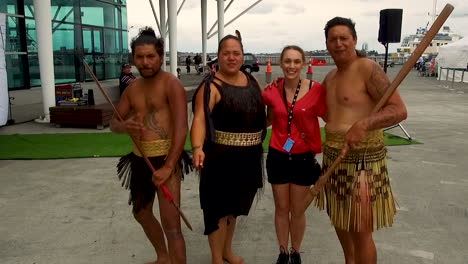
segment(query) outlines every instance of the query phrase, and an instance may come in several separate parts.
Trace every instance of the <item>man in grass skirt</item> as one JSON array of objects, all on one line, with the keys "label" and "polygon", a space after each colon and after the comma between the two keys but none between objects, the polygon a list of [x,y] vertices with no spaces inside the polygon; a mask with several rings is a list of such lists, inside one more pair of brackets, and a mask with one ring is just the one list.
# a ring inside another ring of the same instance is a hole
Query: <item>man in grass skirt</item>
[{"label": "man in grass skirt", "polygon": [[350,151],[332,174],[318,200],[318,205],[323,208],[326,200],[327,211],[334,226],[344,252],[346,263],[376,263],[377,257],[375,245],[372,236],[372,232],[383,227],[388,227],[392,225],[396,209],[387,171],[386,150],[384,145],[382,129],[398,123],[406,118],[407,114],[405,105],[397,91],[392,95],[385,106],[378,112],[374,114],[372,110],[390,85],[389,79],[378,64],[360,55],[356,50],[357,37],[353,20],[337,17],[329,21],[325,28],[326,46],[336,64],[336,69],[330,71],[323,82],[327,95],[328,117],[326,128],[326,140],[323,146],[323,171],[327,170],[338,156],[343,148],[349,147]]},{"label": "man in grass skirt", "polygon": [[[115,133],[127,133],[137,142],[156,170],[153,174],[143,158],[143,154],[135,146],[133,152],[121,158],[118,165],[118,174],[126,188],[130,188],[130,202],[133,206],[133,213],[136,219],[141,225],[146,235],[155,249],[157,256],[156,263],[186,263],[186,251],[184,238],[181,231],[180,215],[176,208],[165,198],[162,189],[155,187],[164,184],[174,196],[175,201],[180,201],[180,192],[182,176],[180,157],[188,158],[183,149],[188,128],[186,94],[181,82],[173,75],[161,69],[164,52],[164,44],[162,38],[157,38],[152,28],[143,28],[138,36],[132,40],[131,47],[135,65],[138,69],[142,78],[135,80],[123,93],[116,109],[126,121],[120,121],[115,116],[111,122],[111,130]],[[157,193],[161,219],[161,225],[153,214],[153,204]],[[166,245],[166,238],[168,243],[168,249]]]}]

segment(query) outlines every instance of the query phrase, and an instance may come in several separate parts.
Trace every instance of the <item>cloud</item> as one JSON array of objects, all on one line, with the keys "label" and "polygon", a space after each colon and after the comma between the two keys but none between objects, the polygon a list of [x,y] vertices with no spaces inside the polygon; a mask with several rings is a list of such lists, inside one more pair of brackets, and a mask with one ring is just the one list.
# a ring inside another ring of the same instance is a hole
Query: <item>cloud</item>
[{"label": "cloud", "polygon": [[[296,0],[292,1],[278,0],[263,0],[223,30],[225,34],[233,34],[235,29],[240,30],[246,42],[246,49],[250,52],[279,52],[286,44],[297,44],[306,50],[325,49],[323,29],[327,21],[336,16],[349,17],[355,21],[358,35],[358,47],[360,48],[363,42],[368,42],[370,50],[375,49],[381,52],[385,49],[377,40],[378,34],[380,10],[391,8],[403,8],[402,38],[410,34],[414,34],[417,28],[426,26],[427,22],[433,19],[427,14],[432,12],[432,1],[428,0],[328,0],[320,2],[309,0]],[[178,50],[199,52],[201,48],[201,13],[199,0],[186,0],[177,20],[178,44]],[[157,28],[149,5],[148,0],[128,0],[128,18],[129,26],[150,25]],[[468,0],[449,0],[456,8],[445,24],[454,31],[468,37],[468,5]],[[235,0],[225,15],[226,23],[257,1],[255,0]],[[217,18],[217,2],[213,0],[207,0],[208,10],[208,30]],[[208,42],[207,51],[216,51],[218,36],[214,35]],[[441,11],[446,2],[437,1],[437,12]],[[395,50],[400,45],[396,43],[390,46],[390,51]],[[130,37],[138,31],[129,29]],[[157,11],[159,8],[158,1],[153,0]],[[225,7],[229,4],[231,0],[225,0]],[[179,7],[182,0],[177,1]]]},{"label": "cloud", "polygon": [[459,18],[468,17],[468,10],[459,10],[461,11],[455,10],[451,15],[452,18]]},{"label": "cloud", "polygon": [[367,11],[365,11],[360,14],[361,16],[368,17],[373,17],[378,16],[380,15],[380,11],[372,10],[373,11],[369,10]]},{"label": "cloud", "polygon": [[249,9],[249,14],[268,14],[273,13],[273,11],[278,5],[274,3],[270,4],[266,3],[263,1],[259,3],[254,7],[250,10]]},{"label": "cloud", "polygon": [[290,15],[290,14],[297,15],[305,13],[305,9],[306,10],[304,6],[299,5],[289,2],[290,3],[281,6],[281,13],[285,14]]}]

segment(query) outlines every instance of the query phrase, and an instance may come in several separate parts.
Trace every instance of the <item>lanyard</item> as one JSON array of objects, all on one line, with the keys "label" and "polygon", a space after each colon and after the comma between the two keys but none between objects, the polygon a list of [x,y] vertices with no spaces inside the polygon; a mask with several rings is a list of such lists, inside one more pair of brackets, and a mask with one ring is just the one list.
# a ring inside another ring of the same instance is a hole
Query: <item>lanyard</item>
[{"label": "lanyard", "polygon": [[288,106],[286,96],[286,91],[283,82],[283,98],[286,108],[288,112],[288,137],[292,136],[291,135],[291,124],[293,117],[293,112],[298,95],[300,90],[301,84],[301,80],[299,80],[290,108]]}]

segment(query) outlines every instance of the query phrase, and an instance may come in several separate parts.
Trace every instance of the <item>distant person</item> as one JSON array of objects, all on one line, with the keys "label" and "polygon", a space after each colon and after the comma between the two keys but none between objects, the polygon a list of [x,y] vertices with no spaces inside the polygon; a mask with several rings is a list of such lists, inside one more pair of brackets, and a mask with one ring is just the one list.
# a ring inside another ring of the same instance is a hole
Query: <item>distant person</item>
[{"label": "distant person", "polygon": [[323,208],[326,197],[326,208],[343,250],[346,263],[373,264],[377,263],[377,253],[372,235],[375,230],[392,226],[396,212],[395,202],[387,170],[387,156],[382,129],[399,123],[407,117],[406,107],[399,94],[396,90],[386,104],[376,113],[371,112],[390,86],[390,82],[386,74],[377,63],[365,57],[360,57],[356,50],[357,38],[354,22],[349,18],[336,17],[327,22],[325,29],[326,46],[337,67],[329,72],[323,82],[327,94],[326,98],[328,107],[326,128],[326,139],[323,145],[323,171],[327,170],[344,149],[350,150],[333,172],[319,198],[318,205]]},{"label": "distant person", "polygon": [[[186,264],[186,251],[185,242],[181,229],[180,215],[177,210],[165,196],[159,185],[164,183],[174,197],[175,201],[180,201],[180,192],[182,176],[181,162],[180,158],[182,153],[188,128],[187,121],[187,107],[185,90],[181,82],[173,75],[161,69],[164,51],[164,43],[161,38],[157,38],[153,29],[145,27],[131,43],[131,48],[134,62],[140,73],[141,77],[132,82],[124,92],[116,109],[125,120],[121,121],[115,115],[111,122],[111,131],[120,134],[127,133],[139,142],[141,147],[156,170],[153,175],[138,148],[134,147],[132,152],[122,157],[117,165],[119,177],[130,189],[130,197],[129,201],[133,206],[133,214],[135,218],[141,225],[147,237],[156,251],[157,259],[156,263]],[[162,226],[155,217],[153,211],[154,196],[157,195]]]},{"label": "distant person", "polygon": [[197,53],[194,58],[195,69],[198,75],[199,73],[200,75],[200,64],[202,63],[201,58],[201,56]]},{"label": "distant person", "polygon": [[[297,212],[302,205],[311,185],[315,184],[321,173],[321,168],[314,155],[321,153],[321,138],[318,117],[324,118],[327,109],[325,91],[319,82],[301,78],[301,74],[306,64],[304,51],[300,47],[291,45],[284,48],[280,56],[280,64],[284,77],[267,86],[264,90],[263,95],[264,102],[267,107],[267,117],[268,123],[272,124],[272,136],[266,162],[269,183],[271,183],[275,205],[275,213],[274,222],[280,251],[276,264],[301,264],[300,250],[306,227],[306,217],[304,213]],[[289,247],[289,239],[291,239],[291,247]]]},{"label": "distant person", "polygon": [[[207,54],[207,61],[211,61],[212,59],[211,59],[210,55]],[[468,64],[467,64],[468,65]],[[468,67],[468,66],[467,66]]]},{"label": "distant person", "polygon": [[187,74],[190,74],[190,66],[192,62],[190,54],[186,59],[186,68]]},{"label": "distant person", "polygon": [[416,68],[419,72],[421,68],[424,63],[424,59],[422,56],[417,60],[416,64]]},{"label": "distant person", "polygon": [[132,66],[128,63],[126,63],[122,65],[121,73],[119,79],[119,85],[120,95],[122,95],[124,91],[129,85],[132,82],[137,78],[131,73]]}]

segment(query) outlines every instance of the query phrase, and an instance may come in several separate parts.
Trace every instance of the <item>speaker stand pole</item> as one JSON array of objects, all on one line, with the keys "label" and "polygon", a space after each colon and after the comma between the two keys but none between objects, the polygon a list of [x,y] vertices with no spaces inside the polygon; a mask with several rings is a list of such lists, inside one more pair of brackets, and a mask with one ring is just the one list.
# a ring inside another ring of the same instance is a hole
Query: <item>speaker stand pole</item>
[{"label": "speaker stand pole", "polygon": [[401,124],[402,123],[398,123],[398,124],[392,126],[384,129],[384,131],[386,131],[392,129],[396,127],[400,127],[400,128],[404,133],[407,136],[408,140],[412,141],[413,140],[411,136],[410,135]]},{"label": "speaker stand pole", "polygon": [[[404,133],[410,141],[412,140],[411,136],[409,134],[401,124],[402,123],[398,123],[398,124],[392,126],[385,129],[383,130],[385,131],[394,128],[398,126]],[[384,68],[384,72],[387,73],[387,69],[388,55],[388,43],[381,43],[384,45],[385,49],[385,53]]]},{"label": "speaker stand pole", "polygon": [[390,44],[386,43],[381,43],[384,45],[385,49],[385,53],[384,66],[384,72],[387,73],[387,69],[388,55],[388,45]]}]

